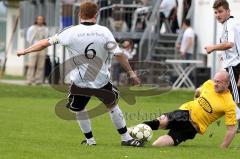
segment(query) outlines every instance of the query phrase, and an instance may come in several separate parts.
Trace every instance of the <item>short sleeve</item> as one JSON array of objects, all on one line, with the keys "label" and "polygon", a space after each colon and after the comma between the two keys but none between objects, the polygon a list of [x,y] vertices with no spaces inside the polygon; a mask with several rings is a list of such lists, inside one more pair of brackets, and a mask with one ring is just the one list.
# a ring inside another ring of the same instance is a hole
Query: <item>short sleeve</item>
[{"label": "short sleeve", "polygon": [[[234,102],[230,96],[226,103],[227,105],[225,111],[225,124],[228,125],[235,125],[236,123],[236,104]],[[229,101],[230,100],[231,100],[233,101]]]},{"label": "short sleeve", "polygon": [[189,38],[194,38],[194,31],[191,29],[190,28],[187,32],[187,35],[185,35]]},{"label": "short sleeve", "polygon": [[122,48],[121,50],[115,39],[113,35],[110,30],[106,28],[106,36],[107,40],[106,38],[107,43],[106,48],[109,52],[115,55],[122,54],[123,52]]},{"label": "short sleeve", "polygon": [[71,36],[73,32],[72,26],[65,28],[58,33],[53,36],[49,38],[48,39],[48,40],[51,45],[56,44],[60,44],[64,46],[70,45],[69,44],[71,41],[71,37],[73,36]]}]

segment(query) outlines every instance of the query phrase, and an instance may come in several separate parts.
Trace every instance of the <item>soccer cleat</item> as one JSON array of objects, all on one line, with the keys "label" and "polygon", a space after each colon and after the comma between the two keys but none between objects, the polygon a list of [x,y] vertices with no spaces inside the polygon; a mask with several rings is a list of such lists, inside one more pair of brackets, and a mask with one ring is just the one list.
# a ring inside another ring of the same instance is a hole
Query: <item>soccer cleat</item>
[{"label": "soccer cleat", "polygon": [[137,139],[133,139],[126,141],[122,141],[121,144],[123,146],[128,146],[139,147],[143,147],[144,145],[144,143]]},{"label": "soccer cleat", "polygon": [[96,145],[96,141],[93,139],[86,139],[88,140],[84,140],[80,143],[83,145],[94,146]]}]

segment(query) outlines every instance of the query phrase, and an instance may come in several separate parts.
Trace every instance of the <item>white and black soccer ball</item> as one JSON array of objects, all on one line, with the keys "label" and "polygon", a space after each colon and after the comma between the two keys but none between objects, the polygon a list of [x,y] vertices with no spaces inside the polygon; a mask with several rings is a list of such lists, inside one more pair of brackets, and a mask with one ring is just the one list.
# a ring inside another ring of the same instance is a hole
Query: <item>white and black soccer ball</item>
[{"label": "white and black soccer ball", "polygon": [[139,124],[133,127],[128,128],[128,131],[131,136],[136,139],[138,139],[144,142],[150,141],[152,137],[153,133],[152,130],[148,125],[144,124]]}]

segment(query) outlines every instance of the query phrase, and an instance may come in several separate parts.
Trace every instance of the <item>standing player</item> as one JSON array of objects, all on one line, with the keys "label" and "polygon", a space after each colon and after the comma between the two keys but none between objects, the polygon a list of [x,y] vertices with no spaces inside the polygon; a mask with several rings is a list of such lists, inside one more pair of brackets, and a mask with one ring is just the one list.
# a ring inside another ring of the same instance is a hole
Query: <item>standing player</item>
[{"label": "standing player", "polygon": [[[237,24],[234,17],[230,15],[229,3],[225,0],[216,0],[213,5],[215,16],[218,22],[222,24],[221,27],[221,33],[219,41],[220,43],[215,45],[211,45],[206,47],[205,48],[208,54],[212,53],[214,51],[222,51],[221,61],[224,68],[228,71],[230,75],[230,79],[231,83],[230,88],[232,94],[235,102],[239,107],[240,105],[240,87],[237,86],[240,74],[240,25],[237,25]],[[236,131],[240,132],[240,111],[238,107],[237,108],[238,130]]]},{"label": "standing player", "polygon": [[[117,104],[118,91],[116,89],[110,82],[110,74],[109,70],[111,58],[113,54],[122,65],[128,73],[134,84],[140,84],[140,81],[129,65],[128,61],[118,46],[111,32],[105,27],[96,24],[97,6],[94,2],[85,2],[80,5],[80,25],[75,26],[68,28],[48,39],[43,39],[26,49],[18,51],[17,54],[19,56],[23,55],[44,49],[51,45],[59,43],[67,48],[75,66],[74,70],[71,71],[70,76],[72,83],[72,88],[77,88],[80,90],[86,88],[90,88],[95,90],[111,92],[115,95],[115,99],[110,108],[106,103],[105,103],[108,107],[110,116],[116,128],[121,136],[121,145],[139,147],[143,146],[142,142],[131,137],[127,131],[126,123],[121,110]],[[73,95],[70,90],[68,108],[76,113],[76,117],[82,131],[86,138],[82,143],[89,145],[97,145],[92,133],[91,124],[89,119],[83,119],[82,116],[86,111],[85,107],[90,99],[90,96],[77,95]],[[87,68],[92,64],[95,66],[96,70],[92,67],[92,71]],[[88,64],[80,63],[84,61],[88,61]]]}]

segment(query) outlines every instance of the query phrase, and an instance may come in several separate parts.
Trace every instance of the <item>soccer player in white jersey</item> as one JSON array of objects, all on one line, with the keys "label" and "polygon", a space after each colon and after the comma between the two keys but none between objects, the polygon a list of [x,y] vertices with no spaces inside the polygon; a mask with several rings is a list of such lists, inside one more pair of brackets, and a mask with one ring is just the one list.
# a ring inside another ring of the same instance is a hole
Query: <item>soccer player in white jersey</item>
[{"label": "soccer player in white jersey", "polygon": [[[114,102],[110,106],[103,102],[107,106],[111,118],[116,128],[121,136],[121,145],[126,146],[140,147],[144,145],[142,142],[131,137],[127,131],[126,123],[121,110],[117,104],[118,91],[110,82],[110,75],[109,70],[110,64],[109,60],[114,55],[128,73],[132,82],[136,85],[140,84],[140,81],[129,65],[128,61],[118,46],[111,32],[106,27],[96,24],[97,10],[97,5],[92,2],[85,2],[80,5],[80,24],[76,26],[70,27],[51,37],[50,38],[41,40],[35,44],[26,49],[20,50],[17,53],[18,56],[24,55],[47,48],[49,46],[58,43],[66,47],[76,67],[70,72],[70,78],[72,82],[72,87],[70,90],[68,108],[76,113],[76,118],[82,131],[86,138],[82,143],[89,145],[96,145],[96,142],[93,136],[91,126],[90,119],[88,118],[83,119],[81,115],[86,111],[86,106],[91,97],[88,96],[71,94],[72,88],[84,89],[85,88],[89,88],[95,90],[105,90],[115,95]],[[91,63],[98,68],[95,70],[88,70],[88,68]],[[78,61],[88,61],[88,64],[79,64]],[[80,57],[80,59],[75,59]]]},{"label": "soccer player in white jersey", "polygon": [[[234,17],[230,15],[229,3],[225,0],[215,0],[213,7],[215,15],[216,18],[218,22],[222,24],[221,27],[221,33],[219,36],[219,44],[206,46],[205,48],[208,54],[212,53],[214,51],[222,51],[221,60],[223,66],[229,73],[231,81],[230,89],[232,93],[235,102],[239,107],[240,105],[240,89],[237,85],[239,79],[240,71],[240,25],[236,22]],[[238,106],[237,108],[238,130],[236,131],[240,132],[240,114]]]}]

